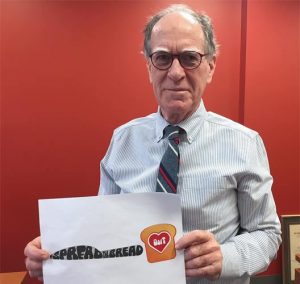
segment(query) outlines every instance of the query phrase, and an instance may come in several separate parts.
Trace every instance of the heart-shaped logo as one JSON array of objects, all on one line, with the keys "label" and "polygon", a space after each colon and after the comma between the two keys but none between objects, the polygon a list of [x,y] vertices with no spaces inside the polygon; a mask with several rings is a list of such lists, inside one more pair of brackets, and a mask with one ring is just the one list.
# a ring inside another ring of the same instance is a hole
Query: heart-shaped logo
[{"label": "heart-shaped logo", "polygon": [[153,233],[149,236],[148,241],[149,246],[160,253],[164,253],[163,252],[169,244],[171,239],[171,238],[170,234],[166,231],[162,231],[158,233]]}]

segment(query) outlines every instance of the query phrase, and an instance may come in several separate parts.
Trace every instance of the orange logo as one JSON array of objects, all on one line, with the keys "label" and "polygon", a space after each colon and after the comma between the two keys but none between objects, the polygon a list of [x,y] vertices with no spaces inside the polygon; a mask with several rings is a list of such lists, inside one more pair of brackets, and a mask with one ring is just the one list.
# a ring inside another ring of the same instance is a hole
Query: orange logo
[{"label": "orange logo", "polygon": [[145,245],[147,257],[148,262],[153,263],[172,259],[176,257],[175,242],[174,238],[176,234],[176,229],[173,225],[169,224],[156,224],[158,225],[153,225],[146,228],[141,232],[141,238]]}]

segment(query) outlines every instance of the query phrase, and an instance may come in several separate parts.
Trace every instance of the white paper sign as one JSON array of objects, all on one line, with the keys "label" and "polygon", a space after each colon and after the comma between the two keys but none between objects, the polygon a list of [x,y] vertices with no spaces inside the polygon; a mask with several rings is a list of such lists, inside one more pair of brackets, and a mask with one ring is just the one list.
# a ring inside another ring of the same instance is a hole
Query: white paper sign
[{"label": "white paper sign", "polygon": [[154,193],[141,193],[139,194],[125,194],[78,198],[71,198],[39,200],[40,225],[42,242],[42,247],[51,254],[51,258],[43,263],[44,284],[51,284],[118,284],[122,283],[141,284],[163,284],[167,283],[178,284],[186,283],[185,276],[183,251],[175,251],[174,244],[182,235],[182,222],[180,200],[176,194]]}]

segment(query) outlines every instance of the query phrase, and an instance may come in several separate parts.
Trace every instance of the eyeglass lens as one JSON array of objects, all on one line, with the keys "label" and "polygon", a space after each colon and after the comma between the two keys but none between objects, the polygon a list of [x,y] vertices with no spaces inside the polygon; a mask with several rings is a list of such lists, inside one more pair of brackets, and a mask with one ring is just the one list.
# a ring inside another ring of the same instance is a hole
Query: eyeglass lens
[{"label": "eyeglass lens", "polygon": [[172,64],[175,57],[177,57],[182,67],[188,69],[192,69],[197,68],[200,64],[201,62],[202,56],[199,52],[189,51],[183,52],[177,55],[172,54],[168,52],[163,51],[159,51],[152,54],[151,57],[152,62],[155,67],[162,70],[169,69]]}]

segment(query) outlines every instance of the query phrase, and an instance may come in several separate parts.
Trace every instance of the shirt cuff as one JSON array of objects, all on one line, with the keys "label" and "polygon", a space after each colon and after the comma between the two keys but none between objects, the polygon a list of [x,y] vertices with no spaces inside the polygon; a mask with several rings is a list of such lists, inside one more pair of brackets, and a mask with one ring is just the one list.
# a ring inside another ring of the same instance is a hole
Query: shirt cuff
[{"label": "shirt cuff", "polygon": [[241,272],[241,261],[234,242],[229,242],[228,243],[222,244],[221,247],[222,257],[223,255],[222,269],[221,273],[220,278],[225,278],[240,277],[242,273]]}]

